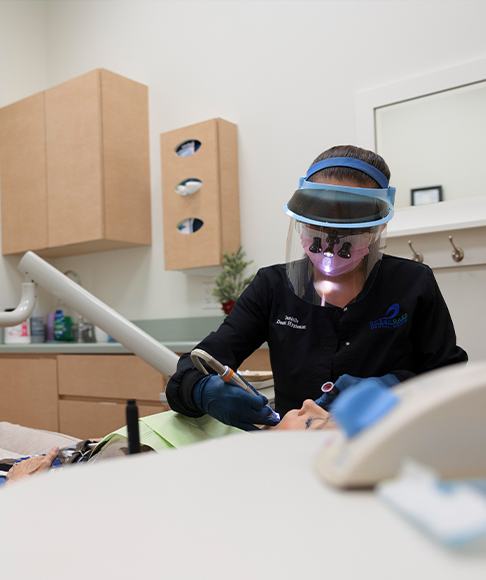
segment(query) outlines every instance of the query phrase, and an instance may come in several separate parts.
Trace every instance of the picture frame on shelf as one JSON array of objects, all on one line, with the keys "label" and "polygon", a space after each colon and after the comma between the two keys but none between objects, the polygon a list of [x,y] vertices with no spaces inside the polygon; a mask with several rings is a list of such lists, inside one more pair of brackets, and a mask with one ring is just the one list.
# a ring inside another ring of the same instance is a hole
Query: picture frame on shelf
[{"label": "picture frame on shelf", "polygon": [[438,185],[439,186],[432,186],[419,188],[415,188],[411,189],[411,205],[414,206],[431,204],[436,203],[443,201],[443,193],[442,186]]}]

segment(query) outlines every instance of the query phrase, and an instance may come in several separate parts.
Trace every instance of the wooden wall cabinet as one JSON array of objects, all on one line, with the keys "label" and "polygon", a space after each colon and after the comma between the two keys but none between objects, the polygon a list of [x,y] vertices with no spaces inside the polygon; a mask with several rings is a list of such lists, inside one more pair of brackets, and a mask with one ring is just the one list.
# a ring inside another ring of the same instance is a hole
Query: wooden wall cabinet
[{"label": "wooden wall cabinet", "polygon": [[2,254],[9,254],[35,250],[46,256],[69,255],[151,243],[148,117],[148,91],[146,86],[106,70],[98,69],[6,107],[0,110],[0,182],[2,197]]},{"label": "wooden wall cabinet", "polygon": [[[236,125],[218,118],[161,134],[161,157],[163,198],[165,267],[168,271],[221,265],[223,254],[236,251],[240,245],[239,195],[238,182],[237,137]],[[190,195],[179,195],[175,189],[189,179],[201,180],[201,187],[197,192]],[[182,144],[196,142],[196,151],[190,155],[177,155]],[[186,220],[200,220],[203,224],[192,233],[182,226]]]},{"label": "wooden wall cabinet", "polygon": [[0,109],[0,182],[2,225],[2,254],[11,254],[31,249],[40,249],[48,246],[47,187],[46,161],[45,104],[44,93],[40,93]]}]

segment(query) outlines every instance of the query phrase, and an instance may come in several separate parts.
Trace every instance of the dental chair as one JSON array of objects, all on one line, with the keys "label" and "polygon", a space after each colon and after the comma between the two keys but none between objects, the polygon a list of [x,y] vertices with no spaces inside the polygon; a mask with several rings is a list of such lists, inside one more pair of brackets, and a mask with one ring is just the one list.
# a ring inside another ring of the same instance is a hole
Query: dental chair
[{"label": "dental chair", "polygon": [[4,421],[0,421],[0,459],[5,458],[18,458],[22,456],[42,454],[54,447],[63,447],[70,446],[79,442],[77,438],[59,433],[26,427]]}]

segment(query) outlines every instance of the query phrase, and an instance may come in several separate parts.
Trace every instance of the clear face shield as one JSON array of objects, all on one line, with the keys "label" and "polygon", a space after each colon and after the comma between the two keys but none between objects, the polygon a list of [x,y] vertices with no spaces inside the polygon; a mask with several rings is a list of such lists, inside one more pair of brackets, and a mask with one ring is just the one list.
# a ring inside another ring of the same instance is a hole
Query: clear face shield
[{"label": "clear face shield", "polygon": [[379,189],[343,186],[310,182],[302,178],[298,188],[285,208],[286,212],[291,218],[287,241],[286,264],[288,280],[296,295],[310,303],[323,306],[327,303],[343,302],[339,299],[339,292],[344,297],[355,296],[361,291],[368,277],[381,257],[384,246],[386,224],[393,215],[394,188],[390,187]]},{"label": "clear face shield", "polygon": [[385,240],[385,226],[378,226],[361,230],[336,229],[310,225],[291,219],[287,240],[286,262],[287,276],[294,293],[300,298],[316,305],[324,306],[328,301],[333,302],[333,296],[346,288],[347,293],[358,294],[374,267],[381,258]]}]

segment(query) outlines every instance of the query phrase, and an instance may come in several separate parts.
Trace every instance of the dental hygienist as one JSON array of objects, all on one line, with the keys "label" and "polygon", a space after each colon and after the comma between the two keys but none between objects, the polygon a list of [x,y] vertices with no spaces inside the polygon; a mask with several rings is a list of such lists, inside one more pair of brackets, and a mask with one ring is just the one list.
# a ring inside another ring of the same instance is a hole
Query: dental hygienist
[{"label": "dental hygienist", "polygon": [[[457,345],[452,321],[431,269],[427,266],[410,260],[382,254],[386,224],[392,218],[395,189],[389,186],[390,171],[384,160],[374,152],[351,146],[338,146],[325,151],[314,161],[286,206],[286,212],[290,217],[286,263],[260,269],[219,329],[197,345],[223,363],[235,369],[264,342],[268,342],[275,384],[275,407],[280,414],[301,406],[304,399],[313,399],[326,408],[342,390],[364,378],[375,377],[387,387],[426,371],[467,360],[467,354]],[[167,397],[172,409],[194,418],[206,413],[227,424],[250,430],[259,424],[274,424],[276,420],[262,395],[251,395],[239,387],[226,384],[217,374],[205,376],[193,366],[188,355],[183,355],[167,388]]]}]

